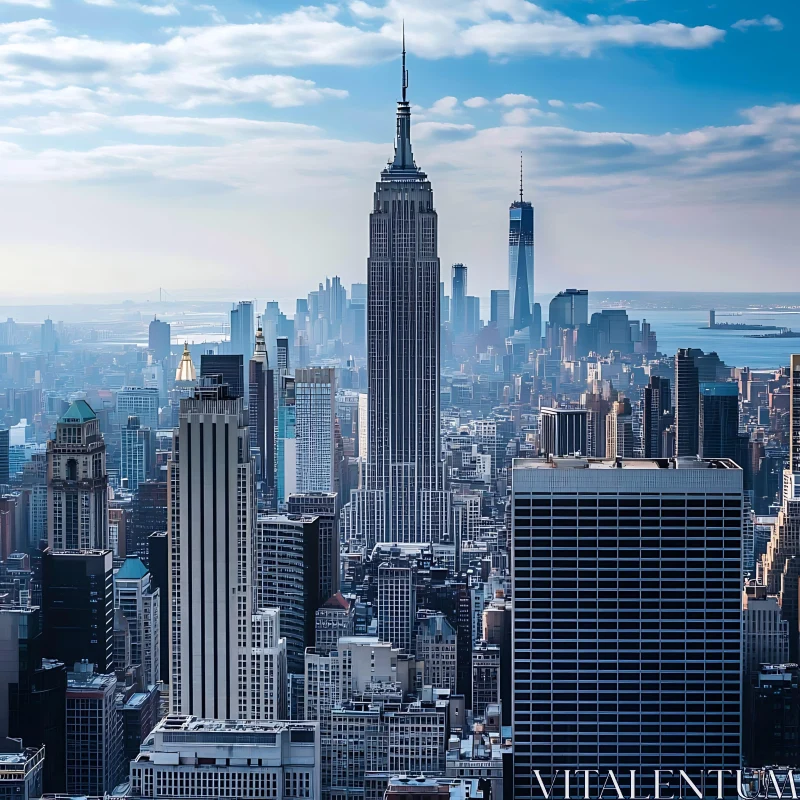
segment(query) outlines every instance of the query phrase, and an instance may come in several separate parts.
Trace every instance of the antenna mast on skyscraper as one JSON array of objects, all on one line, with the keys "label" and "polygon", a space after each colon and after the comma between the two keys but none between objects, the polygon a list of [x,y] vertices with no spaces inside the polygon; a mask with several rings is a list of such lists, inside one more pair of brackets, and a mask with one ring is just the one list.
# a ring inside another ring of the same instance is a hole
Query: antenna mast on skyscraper
[{"label": "antenna mast on skyscraper", "polygon": [[404,21],[403,19],[402,28],[402,101],[406,103],[406,96],[408,85],[408,73],[406,67],[406,53],[405,42]]},{"label": "antenna mast on skyscraper", "polygon": [[520,155],[520,203],[524,202],[523,201],[523,154],[521,150]]}]

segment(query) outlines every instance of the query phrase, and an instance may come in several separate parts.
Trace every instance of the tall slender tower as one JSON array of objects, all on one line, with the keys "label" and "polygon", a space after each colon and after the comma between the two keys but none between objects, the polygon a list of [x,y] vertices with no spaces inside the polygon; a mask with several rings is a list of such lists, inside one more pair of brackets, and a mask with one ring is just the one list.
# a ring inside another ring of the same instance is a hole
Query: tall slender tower
[{"label": "tall slender tower", "polygon": [[168,529],[170,544],[171,712],[220,719],[245,719],[252,712],[248,704],[253,683],[248,666],[251,631],[253,562],[256,505],[248,428],[241,398],[231,396],[228,385],[207,380],[195,389],[195,397],[181,400],[180,423],[173,435],[173,450],[168,465],[169,494]]},{"label": "tall slender tower", "polygon": [[523,200],[523,186],[522,159],[520,159],[520,185],[519,200],[512,203],[510,207],[509,248],[509,305],[512,330],[517,331],[528,327],[533,323],[534,309],[534,210],[532,204]]},{"label": "tall slender tower", "polygon": [[382,494],[385,511],[382,530],[375,531],[378,541],[406,542],[440,540],[445,510],[444,477],[439,458],[439,312],[440,263],[437,252],[437,220],[430,181],[414,162],[410,136],[410,104],[407,100],[408,77],[403,43],[402,80],[402,100],[398,103],[395,152],[376,186],[370,222],[370,254],[368,262],[368,321],[369,419],[367,488]]},{"label": "tall slender tower", "polygon": [[251,451],[258,451],[260,478],[263,482],[270,506],[274,503],[275,465],[275,395],[274,374],[269,364],[266,343],[260,324],[256,334],[256,342],[253,356],[249,363],[249,430]]}]

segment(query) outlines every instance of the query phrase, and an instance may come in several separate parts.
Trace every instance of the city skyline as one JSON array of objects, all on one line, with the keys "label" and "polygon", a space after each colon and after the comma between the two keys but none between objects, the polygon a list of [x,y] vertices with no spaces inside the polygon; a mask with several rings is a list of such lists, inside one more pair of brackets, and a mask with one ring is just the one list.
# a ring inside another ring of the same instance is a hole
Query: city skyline
[{"label": "city skyline", "polygon": [[[58,20],[0,24],[0,163],[29,159],[27,180],[47,162],[46,201],[37,202],[49,239],[15,228],[37,188],[17,181],[20,200],[0,222],[44,255],[49,278],[16,265],[4,273],[0,333],[0,785],[23,800],[84,796],[141,800],[420,800],[518,800],[604,797],[618,770],[630,774],[630,798],[660,796],[677,780],[704,797],[728,774],[747,798],[785,769],[795,797],[800,761],[800,292],[730,293],[745,273],[771,289],[769,260],[791,242],[800,107],[780,103],[782,75],[745,125],[696,127],[696,116],[725,117],[722,83],[702,63],[714,54],[732,98],[751,97],[779,62],[798,13],[749,15],[753,0],[681,12],[662,0],[569,0],[550,8],[525,0],[341,0],[313,8],[277,0],[264,12],[171,0],[72,0],[95,8],[63,18],[62,0],[0,0],[0,15],[45,11]],[[647,78],[648,65],[661,76],[648,101],[715,91],[704,109],[639,108],[632,121],[663,133],[615,134],[624,90]],[[13,287],[38,280],[43,292],[66,286],[81,294],[74,304],[15,306]],[[747,83],[727,48],[732,39],[776,42]],[[25,125],[65,147],[27,156],[1,138],[27,135]],[[96,303],[110,278],[117,292],[141,291],[153,273],[159,300]],[[103,207],[63,247],[87,189]],[[396,94],[394,142],[378,155],[377,142],[391,126],[382,98]],[[60,108],[39,117],[1,117],[19,105]],[[573,77],[598,100],[563,100]],[[97,230],[114,245],[111,269],[102,266]],[[265,249],[287,258],[256,270],[250,260]],[[125,238],[105,222],[127,209]],[[765,216],[783,235],[767,252]],[[572,114],[596,118],[592,134],[570,121]],[[567,75],[544,77],[535,68],[557,62]],[[212,301],[187,300],[223,279]],[[596,282],[619,281],[626,291],[595,291]],[[634,291],[658,279],[673,291]],[[749,225],[730,225],[735,211],[747,210]],[[421,33],[408,52],[406,22]],[[504,164],[514,154],[513,192]],[[791,290],[788,269],[773,282]]]},{"label": "city skyline", "polygon": [[[798,11],[778,2],[772,9],[741,1],[722,8],[671,9],[663,0],[621,4],[576,2],[550,10],[519,0],[504,5],[402,2],[299,7],[286,1],[270,4],[271,16],[245,6],[151,5],[108,1],[71,16],[57,0],[29,0],[0,8],[0,58],[9,81],[0,123],[6,182],[0,189],[6,255],[15,266],[7,291],[18,298],[73,291],[72,268],[97,269],[96,291],[180,290],[191,274],[194,287],[219,289],[221,276],[244,297],[270,286],[287,297],[312,276],[321,254],[346,283],[363,277],[365,184],[385,160],[390,133],[384,121],[397,92],[395,79],[403,15],[415,78],[418,157],[437,185],[443,263],[467,263],[474,291],[488,296],[492,273],[505,262],[505,208],[515,198],[518,151],[526,154],[526,195],[537,208],[543,235],[537,239],[537,290],[556,291],[565,284],[604,288],[596,276],[613,271],[620,288],[663,289],[682,279],[700,290],[717,288],[709,262],[726,268],[730,289],[753,289],[753,268],[768,282],[790,277],[797,233],[787,222],[796,209],[797,92],[790,79],[796,59],[789,48]],[[305,221],[300,206],[316,219],[314,245],[297,250]],[[331,188],[338,202],[328,204],[314,186]],[[105,266],[118,266],[113,283]]]}]

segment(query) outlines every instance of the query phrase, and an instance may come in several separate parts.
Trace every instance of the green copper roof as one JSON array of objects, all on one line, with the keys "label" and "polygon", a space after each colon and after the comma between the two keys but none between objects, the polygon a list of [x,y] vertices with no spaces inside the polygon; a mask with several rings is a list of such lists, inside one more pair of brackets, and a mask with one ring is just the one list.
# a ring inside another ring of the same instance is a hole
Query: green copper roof
[{"label": "green copper roof", "polygon": [[139,558],[133,557],[128,557],[120,568],[116,573],[114,577],[120,579],[138,580],[148,574],[148,569]]},{"label": "green copper roof", "polygon": [[82,423],[96,419],[96,414],[85,400],[80,399],[73,402],[65,413],[58,422],[67,423]]}]

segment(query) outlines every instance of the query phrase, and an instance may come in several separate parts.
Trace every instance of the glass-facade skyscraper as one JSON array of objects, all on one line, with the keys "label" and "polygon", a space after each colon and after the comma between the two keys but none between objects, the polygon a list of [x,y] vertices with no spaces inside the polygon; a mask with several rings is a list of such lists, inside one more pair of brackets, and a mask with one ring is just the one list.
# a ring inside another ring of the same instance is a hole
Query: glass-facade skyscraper
[{"label": "glass-facade skyscraper", "polygon": [[516,331],[529,327],[533,321],[534,307],[534,210],[531,203],[523,201],[522,174],[520,174],[520,199],[511,204],[509,215],[509,305],[512,330]]},{"label": "glass-facade skyscraper", "polygon": [[536,768],[548,786],[557,770],[570,770],[584,770],[641,771],[641,797],[653,793],[652,771],[673,763],[693,772],[741,767],[741,604],[743,471],[731,460],[592,460],[568,458],[550,460],[515,459],[512,484],[513,687],[514,799],[538,797]]}]

